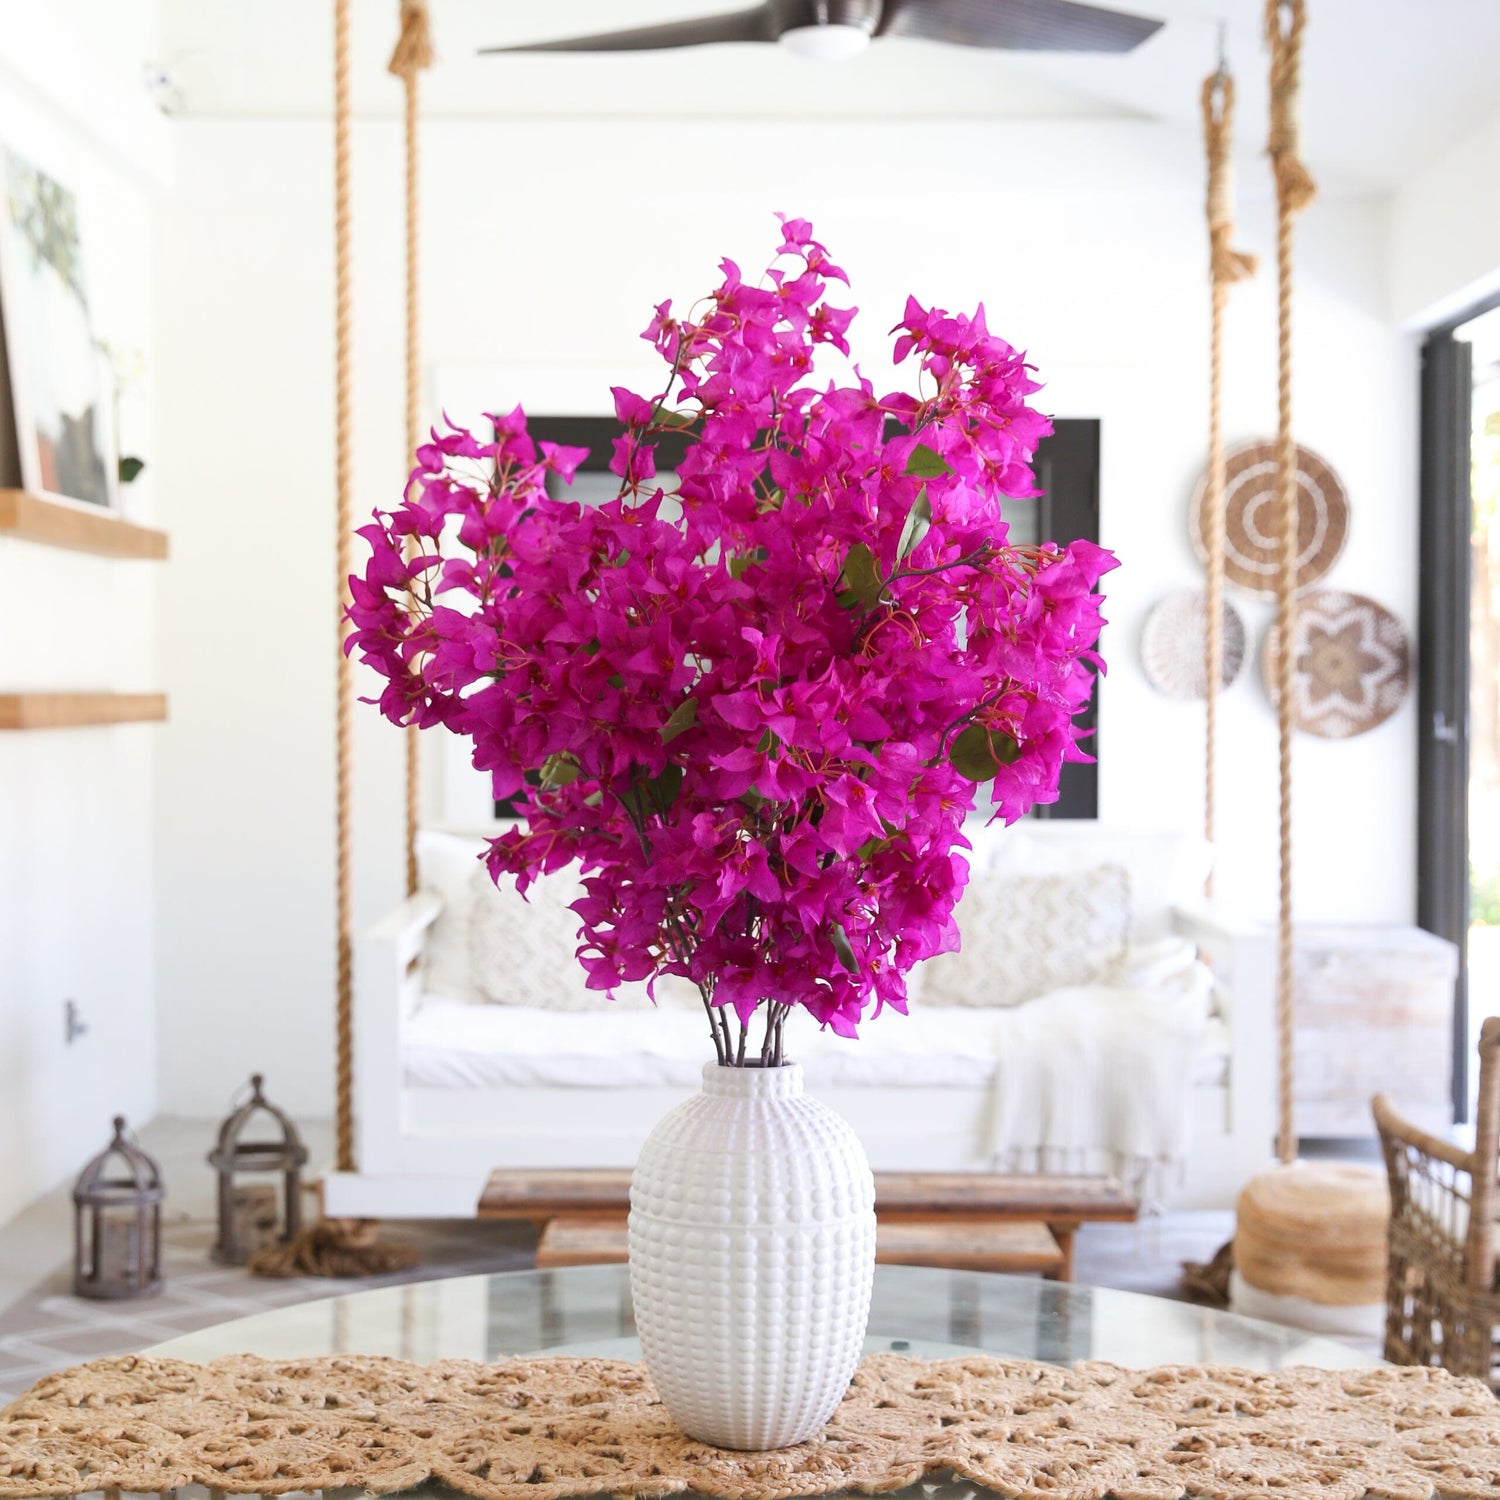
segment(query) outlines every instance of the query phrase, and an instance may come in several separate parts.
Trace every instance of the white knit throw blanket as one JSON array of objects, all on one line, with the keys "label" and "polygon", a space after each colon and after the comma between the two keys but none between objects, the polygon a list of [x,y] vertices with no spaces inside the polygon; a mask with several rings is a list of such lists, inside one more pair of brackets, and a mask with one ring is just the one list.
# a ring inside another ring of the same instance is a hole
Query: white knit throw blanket
[{"label": "white knit throw blanket", "polygon": [[996,1171],[1112,1174],[1135,1194],[1145,1210],[1157,1209],[1180,1184],[1190,1138],[1189,1113],[1194,1062],[1210,1013],[1212,977],[1187,945],[1173,941],[1134,955],[1117,985],[1065,988],[1013,1009],[991,1013],[991,1042],[996,1068],[988,1141]]}]

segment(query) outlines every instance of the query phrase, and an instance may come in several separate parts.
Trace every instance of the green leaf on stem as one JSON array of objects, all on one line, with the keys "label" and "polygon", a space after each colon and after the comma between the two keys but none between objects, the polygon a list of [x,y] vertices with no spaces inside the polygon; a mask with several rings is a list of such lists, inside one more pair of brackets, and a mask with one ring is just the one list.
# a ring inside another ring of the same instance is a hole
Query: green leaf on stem
[{"label": "green leaf on stem", "polygon": [[560,752],[550,756],[544,761],[540,775],[540,782],[543,789],[553,789],[565,786],[577,780],[581,774],[581,769],[576,759],[569,752]]},{"label": "green leaf on stem", "polygon": [[662,425],[676,427],[690,427],[696,419],[696,414],[677,411],[659,403],[653,410],[650,421],[652,425]]},{"label": "green leaf on stem", "polygon": [[838,601],[844,609],[872,607],[878,602],[883,586],[873,553],[867,544],[860,542],[850,547],[840,574],[840,582],[845,588]]},{"label": "green leaf on stem", "polygon": [[908,514],[899,539],[897,551],[897,561],[904,561],[921,542],[929,530],[932,522],[932,511],[925,484],[921,488]]},{"label": "green leaf on stem", "polygon": [[858,963],[846,931],[841,923],[833,922],[830,926],[830,936],[835,952],[841,963],[850,973],[858,974]]},{"label": "green leaf on stem", "polygon": [[737,580],[742,579],[749,568],[764,562],[769,554],[764,547],[755,547],[749,554],[730,556],[728,563],[728,569],[732,578]]},{"label": "green leaf on stem", "polygon": [[1014,764],[1021,756],[1021,747],[1018,741],[1002,731],[992,730],[990,734],[990,747],[997,761],[1004,765]]},{"label": "green leaf on stem", "polygon": [[972,722],[954,739],[949,752],[949,761],[961,775],[976,783],[991,780],[1002,766],[1012,764],[1019,758],[1021,752],[1019,743],[1008,734]]},{"label": "green leaf on stem", "polygon": [[935,450],[927,445],[918,443],[912,451],[905,471],[906,475],[926,479],[938,478],[953,473],[952,466]]},{"label": "green leaf on stem", "polygon": [[660,737],[663,744],[668,743],[695,725],[697,720],[698,703],[695,698],[688,697],[677,706],[660,730]]},{"label": "green leaf on stem", "polygon": [[658,813],[665,815],[676,801],[684,779],[684,767],[670,762],[661,773],[646,783],[651,804]]}]

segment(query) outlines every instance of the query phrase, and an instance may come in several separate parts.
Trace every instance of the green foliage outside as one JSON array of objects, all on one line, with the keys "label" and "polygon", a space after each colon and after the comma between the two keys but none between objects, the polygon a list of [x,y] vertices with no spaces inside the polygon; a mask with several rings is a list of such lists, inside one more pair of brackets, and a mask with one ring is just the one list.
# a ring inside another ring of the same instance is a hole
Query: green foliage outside
[{"label": "green foliage outside", "polygon": [[1471,866],[1470,879],[1470,921],[1473,926],[1500,927],[1500,870],[1482,878]]}]

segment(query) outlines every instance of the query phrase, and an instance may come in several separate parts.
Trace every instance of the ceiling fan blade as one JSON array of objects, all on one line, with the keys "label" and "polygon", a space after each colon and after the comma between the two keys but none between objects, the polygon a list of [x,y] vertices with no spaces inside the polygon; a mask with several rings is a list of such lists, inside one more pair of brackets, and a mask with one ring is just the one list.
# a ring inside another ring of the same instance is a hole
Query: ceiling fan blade
[{"label": "ceiling fan blade", "polygon": [[480,49],[483,54],[554,52],[602,53],[680,48],[724,42],[770,42],[775,40],[778,28],[770,4],[747,10],[636,29],[520,45]]},{"label": "ceiling fan blade", "polygon": [[886,0],[877,35],[912,37],[968,46],[1014,50],[1120,53],[1130,51],[1161,28],[1162,21],[1068,0]]}]

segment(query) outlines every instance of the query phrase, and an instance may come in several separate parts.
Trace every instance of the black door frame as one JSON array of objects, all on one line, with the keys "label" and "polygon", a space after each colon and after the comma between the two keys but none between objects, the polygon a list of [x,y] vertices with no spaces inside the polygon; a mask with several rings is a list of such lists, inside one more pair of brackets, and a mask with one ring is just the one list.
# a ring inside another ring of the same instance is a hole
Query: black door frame
[{"label": "black door frame", "polygon": [[1459,956],[1452,1034],[1454,1120],[1466,1120],[1468,1095],[1468,1024],[1466,943],[1469,918],[1468,818],[1470,541],[1472,502],[1469,460],[1472,392],[1470,346],[1445,328],[1428,335],[1421,356],[1419,595],[1417,669],[1417,925],[1456,944]]},{"label": "black door frame", "polygon": [[1500,306],[1500,294],[1494,294],[1427,333],[1421,356],[1419,608],[1417,665],[1418,681],[1417,921],[1420,926],[1455,943],[1460,954],[1453,1023],[1453,1100],[1455,1121],[1467,1120],[1469,1070],[1467,937],[1470,913],[1468,830],[1468,788],[1470,757],[1470,625],[1472,505],[1472,358],[1470,344],[1454,335],[1466,324]]}]

